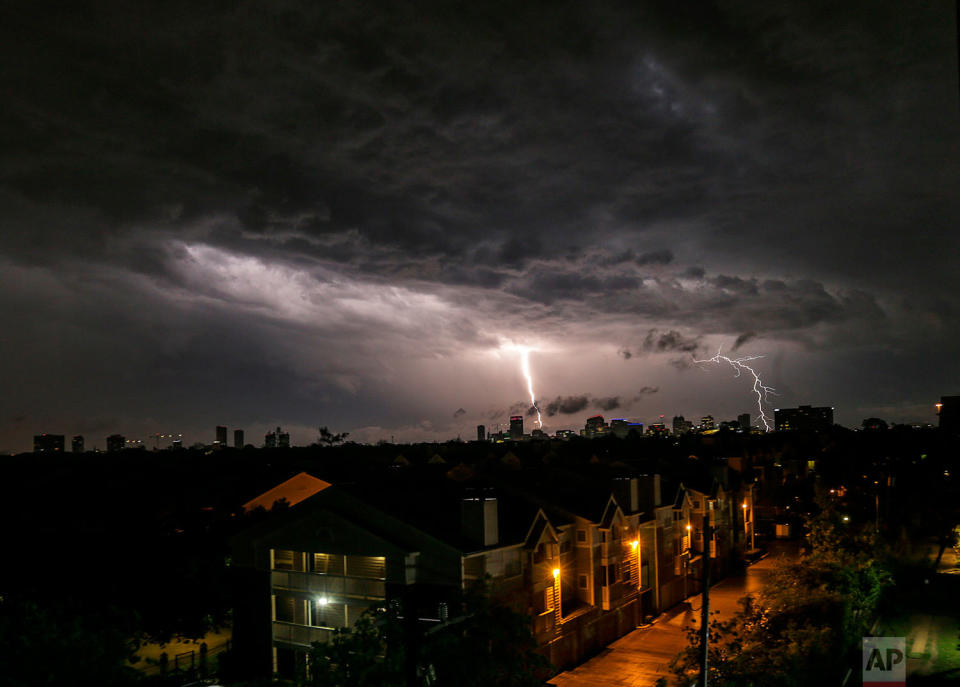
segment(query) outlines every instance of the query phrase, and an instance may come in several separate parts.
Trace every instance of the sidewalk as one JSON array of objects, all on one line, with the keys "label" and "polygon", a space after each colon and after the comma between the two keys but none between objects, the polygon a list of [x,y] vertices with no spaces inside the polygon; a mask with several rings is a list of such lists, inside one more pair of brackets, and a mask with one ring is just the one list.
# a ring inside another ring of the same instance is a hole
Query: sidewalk
[{"label": "sidewalk", "polygon": [[[702,600],[701,595],[696,595],[660,616],[654,625],[631,632],[610,645],[603,652],[576,668],[561,673],[550,680],[549,684],[559,687],[652,687],[660,677],[668,677],[671,660],[688,644],[684,628],[698,625]],[[744,575],[728,578],[713,586],[710,595],[711,611],[720,611],[720,619],[728,619],[739,609],[738,600],[745,595],[759,591],[765,583],[770,571],[781,557],[796,555],[789,549],[784,549],[749,567]]]}]

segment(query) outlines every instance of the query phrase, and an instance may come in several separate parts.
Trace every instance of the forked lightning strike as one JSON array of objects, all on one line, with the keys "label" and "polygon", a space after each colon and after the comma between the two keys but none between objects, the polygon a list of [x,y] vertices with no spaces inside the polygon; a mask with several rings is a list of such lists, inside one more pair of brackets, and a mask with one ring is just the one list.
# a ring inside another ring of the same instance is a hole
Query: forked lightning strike
[{"label": "forked lightning strike", "polygon": [[522,370],[527,382],[528,392],[531,399],[531,403],[537,414],[537,421],[538,429],[542,429],[542,420],[540,410],[536,403],[529,363],[529,348],[520,348]]},{"label": "forked lightning strike", "polygon": [[758,401],[759,416],[767,432],[772,430],[770,418],[764,413],[763,403],[771,393],[776,395],[775,389],[764,385],[756,371],[744,363],[765,357],[761,355],[755,356],[750,356],[734,359],[721,355],[722,345],[716,355],[709,359],[693,361],[698,364],[711,362],[718,364],[722,361],[729,363],[734,369],[738,378],[743,370],[749,371],[754,379],[753,389],[757,396]]}]

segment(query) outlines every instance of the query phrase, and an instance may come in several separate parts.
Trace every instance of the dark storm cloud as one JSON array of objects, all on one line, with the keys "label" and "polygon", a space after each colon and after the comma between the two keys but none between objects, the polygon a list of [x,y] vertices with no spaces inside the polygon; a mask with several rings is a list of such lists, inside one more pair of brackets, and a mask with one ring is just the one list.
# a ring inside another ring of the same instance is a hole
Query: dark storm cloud
[{"label": "dark storm cloud", "polygon": [[589,394],[585,394],[566,396],[559,396],[552,400],[542,404],[542,410],[549,418],[558,415],[570,415],[579,413],[590,407],[605,411],[614,410],[631,404],[639,400],[642,395],[656,393],[657,389],[653,387],[644,387],[634,399],[626,402],[619,396],[610,396],[596,397]]},{"label": "dark storm cloud", "polygon": [[642,396],[654,394],[659,391],[659,387],[653,386],[643,386],[638,392],[638,393],[634,400],[639,400]]},{"label": "dark storm cloud", "polygon": [[458,408],[453,414],[453,418],[457,418],[461,417],[466,414],[467,411],[464,408],[460,407],[462,408]]},{"label": "dark storm cloud", "polygon": [[551,417],[560,414],[573,414],[584,410],[590,402],[589,394],[574,396],[558,397],[543,406],[547,415]]},{"label": "dark storm cloud", "polygon": [[757,338],[757,332],[745,332],[737,337],[733,345],[731,350],[734,351],[738,350],[741,346],[752,340]]},{"label": "dark storm cloud", "polygon": [[687,352],[695,352],[699,347],[700,343],[698,339],[686,337],[676,330],[662,331],[655,329],[651,329],[644,338],[642,345],[642,349],[646,352],[654,352],[658,353],[678,351]]},{"label": "dark storm cloud", "polygon": [[667,249],[664,249],[643,254],[637,257],[635,261],[637,265],[642,266],[653,265],[651,264],[665,265],[671,263],[674,258],[673,252]]},{"label": "dark storm cloud", "polygon": [[[681,11],[669,4],[562,3],[549,9],[499,3],[312,3],[294,2],[170,7],[107,1],[91,12],[77,5],[24,4],[0,26],[4,65],[0,176],[0,258],[4,271],[26,276],[2,303],[5,322],[27,322],[36,340],[14,333],[4,345],[5,377],[20,379],[34,397],[3,416],[56,417],[38,412],[56,388],[95,388],[106,360],[120,360],[158,406],[171,407],[185,390],[207,399],[213,376],[288,380],[291,392],[237,401],[237,414],[282,416],[301,412],[303,398],[326,398],[324,412],[338,412],[340,393],[357,394],[343,407],[398,407],[393,398],[372,402],[370,388],[414,359],[498,346],[499,337],[612,342],[625,360],[660,353],[682,368],[706,339],[796,344],[815,354],[876,348],[898,352],[923,368],[925,347],[949,352],[960,334],[948,295],[960,287],[953,257],[958,251],[960,148],[956,125],[955,46],[950,7],[857,1],[830,6],[736,1]],[[90,413],[110,418],[129,405],[119,382]],[[157,360],[177,375],[146,375]],[[930,394],[943,375],[923,373]]]},{"label": "dark storm cloud", "polygon": [[593,399],[592,404],[597,408],[606,411],[617,409],[621,407],[621,400],[619,396],[613,396],[607,397]]}]

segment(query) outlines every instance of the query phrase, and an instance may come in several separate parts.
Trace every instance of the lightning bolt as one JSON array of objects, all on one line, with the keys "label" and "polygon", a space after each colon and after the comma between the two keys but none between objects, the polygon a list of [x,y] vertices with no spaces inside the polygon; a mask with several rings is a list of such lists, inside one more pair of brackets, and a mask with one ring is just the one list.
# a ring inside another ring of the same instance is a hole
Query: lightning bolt
[{"label": "lightning bolt", "polygon": [[694,360],[694,364],[713,363],[719,364],[723,361],[731,365],[736,372],[736,377],[740,377],[743,370],[748,371],[754,378],[753,390],[757,395],[757,400],[760,418],[768,432],[772,429],[770,418],[764,412],[763,403],[769,394],[776,394],[775,389],[764,385],[758,373],[751,367],[744,363],[765,357],[761,355],[757,356],[750,356],[734,359],[721,355],[722,345],[716,355],[709,359],[703,360]]},{"label": "lightning bolt", "polygon": [[542,429],[542,420],[540,410],[536,403],[529,363],[529,358],[530,348],[521,348],[521,364],[522,372],[526,379],[528,391],[531,399],[531,403],[537,413],[537,419],[538,429]]}]

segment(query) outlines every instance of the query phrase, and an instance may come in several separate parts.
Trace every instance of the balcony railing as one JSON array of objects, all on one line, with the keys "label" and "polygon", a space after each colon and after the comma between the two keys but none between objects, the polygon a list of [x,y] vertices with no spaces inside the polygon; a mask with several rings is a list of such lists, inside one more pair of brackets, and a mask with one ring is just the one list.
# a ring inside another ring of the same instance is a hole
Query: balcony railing
[{"label": "balcony railing", "polygon": [[312,627],[288,623],[280,621],[273,621],[273,640],[308,646],[315,642],[324,642],[328,640],[332,633],[330,629]]},{"label": "balcony railing", "polygon": [[555,613],[553,609],[551,609],[533,617],[533,629],[534,635],[541,635],[554,632],[555,628]]},{"label": "balcony railing", "polygon": [[355,598],[369,600],[381,600],[385,598],[385,580],[323,575],[299,572],[281,571],[273,570],[270,575],[272,588],[311,593],[320,596],[324,595]]}]

